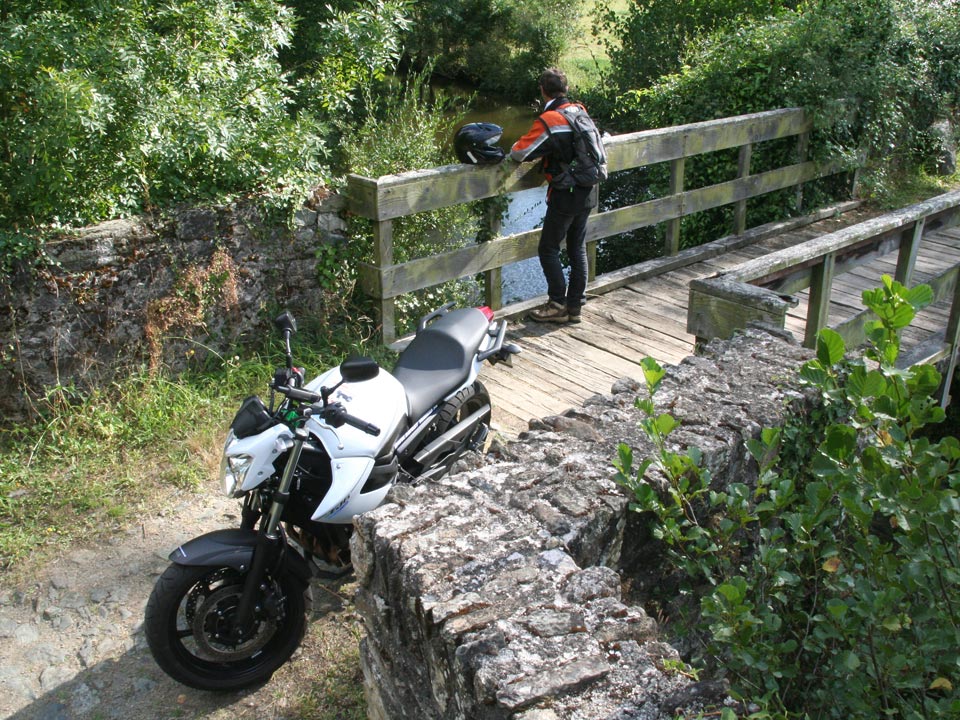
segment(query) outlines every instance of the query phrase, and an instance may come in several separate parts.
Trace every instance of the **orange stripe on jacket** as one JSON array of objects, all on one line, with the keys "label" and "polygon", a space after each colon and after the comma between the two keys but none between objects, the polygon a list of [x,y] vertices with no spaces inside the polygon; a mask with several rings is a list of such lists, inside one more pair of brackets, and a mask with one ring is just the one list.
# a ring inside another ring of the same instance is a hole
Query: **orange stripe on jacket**
[{"label": "orange stripe on jacket", "polygon": [[[573,132],[570,126],[561,114],[554,109],[550,109],[541,114],[527,133],[514,143],[511,149],[511,158],[518,162],[523,162],[535,160],[549,153],[552,149],[548,142],[552,134]],[[568,102],[558,107],[564,107],[573,104]],[[546,127],[549,126],[549,133]]]}]

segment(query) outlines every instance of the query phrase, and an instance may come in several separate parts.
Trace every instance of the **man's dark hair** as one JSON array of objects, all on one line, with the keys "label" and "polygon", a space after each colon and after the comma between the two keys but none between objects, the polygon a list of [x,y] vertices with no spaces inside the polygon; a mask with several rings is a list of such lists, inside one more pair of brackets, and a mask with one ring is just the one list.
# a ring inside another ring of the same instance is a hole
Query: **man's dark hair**
[{"label": "man's dark hair", "polygon": [[568,89],[568,85],[566,75],[560,70],[556,68],[548,68],[541,73],[539,80],[539,84],[545,95],[551,98],[555,98],[565,95]]}]

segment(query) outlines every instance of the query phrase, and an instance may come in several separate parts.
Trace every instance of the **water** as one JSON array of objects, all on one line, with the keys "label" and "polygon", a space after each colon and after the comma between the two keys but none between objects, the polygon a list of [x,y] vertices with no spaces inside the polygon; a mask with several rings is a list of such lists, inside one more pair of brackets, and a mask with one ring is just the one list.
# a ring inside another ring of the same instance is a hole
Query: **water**
[{"label": "water", "polygon": [[[526,260],[505,266],[502,271],[502,292],[504,305],[524,300],[547,293],[547,286],[537,256]],[[503,220],[502,234],[506,236],[531,230],[541,226],[546,208],[546,187],[539,187],[512,194],[506,215]]]}]

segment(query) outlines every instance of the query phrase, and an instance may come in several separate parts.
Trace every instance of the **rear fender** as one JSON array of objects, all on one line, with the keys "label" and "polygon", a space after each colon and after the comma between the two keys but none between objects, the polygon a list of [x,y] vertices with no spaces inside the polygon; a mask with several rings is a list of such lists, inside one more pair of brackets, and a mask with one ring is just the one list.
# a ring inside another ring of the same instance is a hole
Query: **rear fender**
[{"label": "rear fender", "polygon": [[[232,529],[220,529],[194,538],[180,546],[170,554],[169,559],[173,563],[186,566],[229,567],[244,573],[250,568],[254,550],[257,544],[258,532],[254,530]],[[305,584],[309,584],[312,574],[309,566],[303,557],[289,546],[284,546],[281,563],[283,569],[292,573]]]}]

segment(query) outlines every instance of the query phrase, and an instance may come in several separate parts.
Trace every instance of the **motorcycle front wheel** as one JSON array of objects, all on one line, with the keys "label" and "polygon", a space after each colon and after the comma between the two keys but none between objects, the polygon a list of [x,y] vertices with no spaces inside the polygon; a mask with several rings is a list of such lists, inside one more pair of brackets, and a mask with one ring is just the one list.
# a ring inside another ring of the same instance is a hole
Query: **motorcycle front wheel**
[{"label": "motorcycle front wheel", "polygon": [[174,679],[193,688],[215,691],[231,691],[263,683],[294,653],[304,636],[310,604],[309,591],[292,575],[284,574],[276,578],[264,577],[251,634],[240,642],[233,638],[233,619],[243,590],[244,574],[227,567],[184,566],[173,564],[159,578],[147,603],[144,626],[147,643],[158,665]]}]

